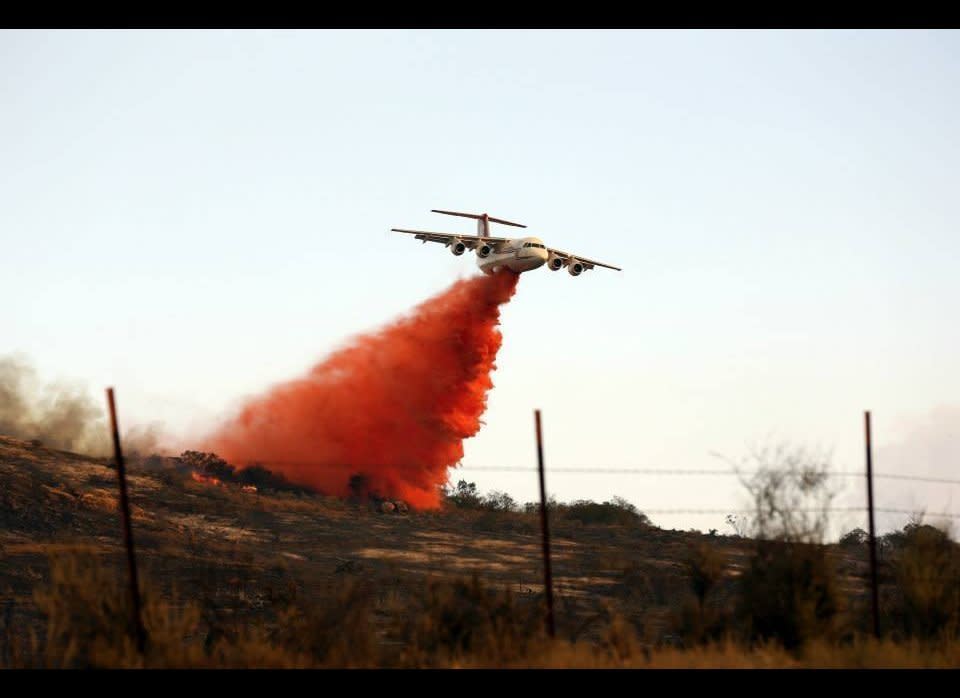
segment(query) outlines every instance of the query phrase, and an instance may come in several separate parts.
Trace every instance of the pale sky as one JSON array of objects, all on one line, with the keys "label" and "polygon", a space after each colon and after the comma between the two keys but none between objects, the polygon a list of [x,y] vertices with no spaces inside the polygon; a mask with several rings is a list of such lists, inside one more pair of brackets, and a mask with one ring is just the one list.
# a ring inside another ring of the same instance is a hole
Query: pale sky
[{"label": "pale sky", "polygon": [[[0,354],[27,355],[44,378],[83,381],[97,399],[113,384],[126,423],[160,421],[175,435],[196,431],[275,382],[295,377],[358,332],[375,329],[463,276],[477,273],[474,261],[388,231],[392,227],[470,231],[470,222],[430,214],[430,208],[478,211],[524,223],[549,245],[622,266],[622,273],[596,269],[576,278],[542,269],[525,274],[503,316],[504,339],[482,432],[465,443],[465,466],[534,467],[533,408],[543,409],[547,466],[561,468],[724,468],[711,452],[738,459],[752,443],[775,438],[831,449],[838,470],[863,468],[863,409],[873,410],[876,471],[960,478],[959,272],[960,36],[957,31],[113,31],[0,31]],[[735,478],[558,474],[548,475],[548,489],[560,499],[625,497],[642,509],[733,509],[743,504]],[[960,487],[879,481],[879,505],[960,513]],[[461,472],[452,474],[527,501],[537,497],[534,473]],[[723,514],[651,517],[664,528],[725,528]],[[850,481],[840,505],[859,506],[864,497],[861,481]],[[864,523],[845,516],[844,529]]]}]

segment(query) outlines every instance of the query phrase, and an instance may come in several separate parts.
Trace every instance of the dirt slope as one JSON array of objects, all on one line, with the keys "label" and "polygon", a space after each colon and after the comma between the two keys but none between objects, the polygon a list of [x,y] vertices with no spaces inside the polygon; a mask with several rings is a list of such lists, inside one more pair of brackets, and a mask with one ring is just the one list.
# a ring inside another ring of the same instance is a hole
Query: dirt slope
[{"label": "dirt slope", "polygon": [[[243,491],[238,485],[195,482],[188,473],[158,463],[130,462],[129,485],[139,563],[148,582],[183,596],[212,595],[230,612],[253,612],[293,583],[302,593],[319,594],[346,575],[369,576],[385,587],[428,576],[479,575],[486,583],[529,595],[542,592],[539,527],[537,515],[457,510],[425,513],[383,514],[368,506],[319,496]],[[120,567],[122,553],[115,473],[107,461],[48,449],[39,444],[0,436],[0,597],[8,609],[27,614],[32,590],[46,578],[49,557],[72,550],[89,550]],[[690,543],[705,539],[728,554],[728,578],[735,576],[746,552],[746,541],[638,526],[579,525],[556,521],[553,542],[553,567],[559,614],[572,627],[611,602],[626,616],[664,617],[690,594],[684,554]]]}]

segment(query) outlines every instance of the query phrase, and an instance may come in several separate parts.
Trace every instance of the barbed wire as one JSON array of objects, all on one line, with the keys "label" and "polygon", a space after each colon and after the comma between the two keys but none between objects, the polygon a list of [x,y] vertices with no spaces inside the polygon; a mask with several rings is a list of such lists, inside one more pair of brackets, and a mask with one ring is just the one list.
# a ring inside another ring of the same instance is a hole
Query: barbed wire
[{"label": "barbed wire", "polygon": [[[562,473],[581,474],[634,475],[691,476],[753,476],[765,471],[756,470],[738,471],[732,469],[706,468],[699,469],[612,467],[580,467],[546,467],[547,474],[558,474]],[[535,474],[538,470],[534,467],[522,466],[474,466],[458,464],[450,467],[455,472],[510,472]],[[874,473],[873,478],[960,485],[960,479],[913,475],[898,473]],[[323,463],[270,459],[264,459],[255,463],[266,466],[290,466],[314,468],[343,469],[341,465],[334,463]],[[838,477],[865,478],[865,471],[827,470],[822,472],[825,476]],[[358,472],[362,472],[363,468],[358,468]]]},{"label": "barbed wire", "polygon": [[[732,476],[749,477],[764,471],[755,470],[738,472],[733,470],[717,469],[620,468],[559,467],[546,469],[548,473],[606,474],[625,475],[704,476]],[[651,509],[638,507],[646,515],[748,515],[756,513],[752,510],[722,509]],[[890,473],[874,473],[872,477],[876,478],[960,485],[960,479],[941,478]],[[536,473],[537,469],[526,467],[496,466],[459,466],[457,470],[470,471],[511,472]],[[868,511],[867,507],[835,507],[815,509],[803,509],[791,510],[797,513],[863,513]],[[876,507],[873,509],[877,513],[911,515],[921,513],[916,510]],[[821,471],[828,476],[866,478],[865,472],[845,471]],[[940,512],[934,513],[922,512],[924,516],[931,518],[960,519],[960,513]]]},{"label": "barbed wire", "polygon": [[[741,509],[648,509],[637,506],[638,510],[647,515],[715,515],[719,514],[736,515],[749,515],[754,514],[755,510]],[[960,513],[936,512],[922,512],[915,510],[888,508],[874,508],[875,513],[884,513],[914,515],[921,514],[925,517],[932,518],[950,518],[955,519],[960,518]],[[790,509],[791,513],[860,513],[868,511],[866,507],[838,507],[822,509]]]},{"label": "barbed wire", "polygon": [[[767,471],[759,470],[739,471],[732,469],[623,468],[594,467],[547,467],[547,474],[590,474],[664,476],[727,476],[750,477]],[[755,513],[751,510],[723,509],[649,509],[637,507],[647,515],[747,515]],[[960,485],[960,479],[944,478],[896,473],[873,473],[874,478],[956,485]],[[453,467],[454,472],[510,472],[536,474],[537,468],[514,466],[479,466],[457,465]],[[862,507],[835,507],[824,509],[806,509],[792,510],[798,513],[862,513],[869,509]],[[335,464],[317,464],[304,461],[291,461],[264,459],[263,465],[293,465],[303,467],[319,467],[336,468]],[[842,470],[819,471],[829,477],[866,478],[865,472]],[[879,513],[914,515],[922,513],[916,510],[874,507],[874,512]],[[935,513],[922,512],[926,516],[932,518],[960,519],[960,513],[939,512]]]},{"label": "barbed wire", "polygon": [[[545,470],[548,474],[556,473],[603,474],[647,475],[682,476],[753,476],[763,471],[754,470],[741,472],[719,469],[673,469],[651,468],[621,468],[549,467]],[[873,473],[874,478],[924,482],[960,485],[960,479],[945,478],[888,473]],[[537,468],[510,466],[464,466],[456,466],[456,471],[501,472],[537,473]],[[825,476],[866,478],[865,472],[847,471],[822,471]]]}]

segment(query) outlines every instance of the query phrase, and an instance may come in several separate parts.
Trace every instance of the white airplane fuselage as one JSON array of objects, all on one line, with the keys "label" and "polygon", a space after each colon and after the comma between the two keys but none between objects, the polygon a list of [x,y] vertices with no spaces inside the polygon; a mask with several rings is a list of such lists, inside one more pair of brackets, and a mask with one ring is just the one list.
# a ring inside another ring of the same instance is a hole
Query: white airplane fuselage
[{"label": "white airplane fuselage", "polygon": [[547,262],[549,255],[542,241],[535,237],[524,237],[510,240],[502,244],[499,252],[491,252],[487,257],[482,257],[477,253],[477,266],[486,274],[492,274],[504,268],[520,273],[541,267]]},{"label": "white airplane fuselage", "polygon": [[460,256],[470,251],[476,254],[478,268],[486,274],[493,274],[504,268],[517,273],[527,272],[545,265],[552,271],[558,271],[565,268],[571,276],[578,276],[583,272],[598,266],[620,271],[618,267],[577,256],[561,250],[546,247],[540,238],[534,237],[510,238],[489,235],[489,223],[495,223],[522,228],[527,226],[484,214],[478,214],[432,209],[434,213],[477,219],[477,231],[475,236],[453,233],[401,228],[392,228],[393,231],[415,236],[417,240],[442,244],[455,256]]}]

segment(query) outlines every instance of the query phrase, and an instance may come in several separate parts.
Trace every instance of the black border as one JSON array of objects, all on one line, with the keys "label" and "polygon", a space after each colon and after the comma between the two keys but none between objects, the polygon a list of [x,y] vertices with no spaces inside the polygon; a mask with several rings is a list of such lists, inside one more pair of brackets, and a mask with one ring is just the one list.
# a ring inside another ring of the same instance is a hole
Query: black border
[{"label": "black border", "polygon": [[960,7],[947,2],[925,6],[886,3],[860,7],[843,7],[838,4],[820,6],[774,3],[737,7],[719,3],[698,5],[682,3],[665,4],[613,3],[588,5],[569,2],[550,4],[433,3],[416,5],[396,2],[368,5],[341,2],[337,3],[246,5],[237,3],[217,9],[197,6],[122,4],[94,7],[83,4],[72,4],[41,12],[42,5],[9,5],[0,26],[9,29],[189,29],[283,29],[306,28],[352,29],[606,29],[626,28],[671,29],[768,29],[789,28],[810,29],[839,28],[847,29],[960,28]]}]

